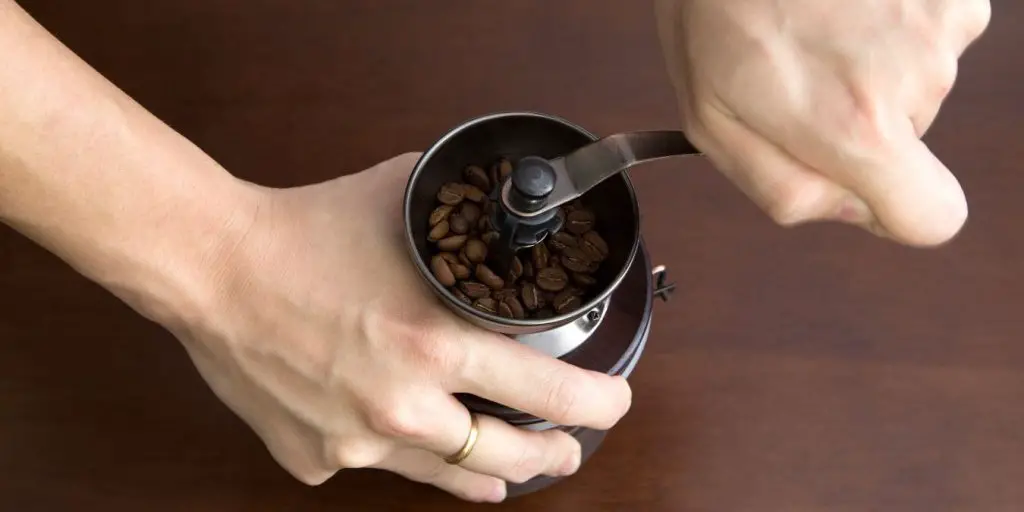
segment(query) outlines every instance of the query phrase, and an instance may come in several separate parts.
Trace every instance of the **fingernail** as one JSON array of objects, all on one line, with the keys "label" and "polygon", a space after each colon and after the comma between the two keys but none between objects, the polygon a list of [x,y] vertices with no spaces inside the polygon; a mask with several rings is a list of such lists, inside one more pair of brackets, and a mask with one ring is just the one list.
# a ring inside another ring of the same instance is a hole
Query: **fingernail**
[{"label": "fingernail", "polygon": [[506,487],[504,482],[499,482],[493,489],[488,501],[495,503],[499,503],[503,501],[506,497]]}]

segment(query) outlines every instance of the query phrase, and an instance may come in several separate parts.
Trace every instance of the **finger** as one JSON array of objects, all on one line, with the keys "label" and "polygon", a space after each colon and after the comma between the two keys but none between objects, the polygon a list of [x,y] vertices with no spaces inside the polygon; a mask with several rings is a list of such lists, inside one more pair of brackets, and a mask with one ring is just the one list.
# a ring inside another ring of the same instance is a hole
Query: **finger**
[{"label": "finger", "polygon": [[857,225],[870,229],[873,222],[870,210],[853,194],[804,164],[753,131],[738,119],[714,110],[706,114],[703,128],[710,148],[705,150],[714,161],[721,172],[780,225],[793,225],[815,220],[835,220]]},{"label": "finger", "polygon": [[450,392],[469,393],[561,425],[584,426],[603,430],[611,428],[628,411],[631,401],[631,391],[625,379],[579,368],[542,353],[507,337],[490,333],[482,333],[466,328],[461,335],[470,347],[458,373],[448,385]]},{"label": "finger", "polygon": [[[580,450],[578,442],[570,436],[560,431],[537,432],[519,429],[495,418],[479,416],[477,441],[469,458],[460,464],[464,469],[514,482],[521,482],[540,474],[558,476],[579,466]],[[472,421],[469,411],[451,395],[439,393],[402,401],[406,407],[388,406],[381,402],[380,407],[389,407],[370,414],[370,420],[376,432],[383,437],[397,441],[401,445],[426,450],[441,458],[449,457],[459,452],[467,441]]]},{"label": "finger", "polygon": [[[556,476],[567,476],[578,470],[581,462],[581,446],[572,436],[560,430],[533,431],[513,426],[499,419],[478,414],[478,440],[467,458],[458,464],[462,467],[471,471],[497,477],[512,483],[523,483],[539,475]],[[469,424],[468,419],[461,430],[450,430],[463,433],[453,453],[458,451],[466,440]]]},{"label": "finger", "polygon": [[399,449],[389,457],[373,467],[393,472],[413,481],[435,486],[465,500],[476,502],[502,502],[506,495],[506,486],[503,480],[490,476],[479,474],[460,467],[448,464],[432,452],[411,448]]}]

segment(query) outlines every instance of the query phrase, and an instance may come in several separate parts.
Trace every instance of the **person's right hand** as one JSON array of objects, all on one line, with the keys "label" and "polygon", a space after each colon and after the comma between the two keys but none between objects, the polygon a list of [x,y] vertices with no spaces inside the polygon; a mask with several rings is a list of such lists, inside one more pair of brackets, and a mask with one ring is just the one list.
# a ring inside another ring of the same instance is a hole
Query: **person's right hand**
[{"label": "person's right hand", "polygon": [[872,1],[800,0],[657,0],[655,5],[660,36],[685,132],[722,173],[781,225],[793,225],[814,220],[836,220],[856,224],[872,232],[912,246],[933,246],[950,240],[962,228],[968,213],[964,194],[955,177],[920,140],[937,115],[956,78],[959,56],[985,29],[992,14],[988,0],[876,0]]},{"label": "person's right hand", "polygon": [[406,154],[362,172],[317,185],[281,190],[254,188],[258,202],[248,234],[218,258],[220,299],[205,316],[171,328],[181,339],[202,376],[220,398],[256,431],[280,465],[306,484],[321,484],[339,469],[372,467],[393,471],[414,480],[430,483],[469,500],[498,501],[505,495],[505,481],[521,482],[538,475],[572,474],[580,464],[580,445],[563,431],[530,432],[489,417],[480,417],[478,443],[469,457],[457,467],[446,464],[442,459],[461,450],[470,428],[470,413],[451,394],[471,393],[560,424],[608,429],[627,412],[632,398],[626,380],[576,368],[507,338],[469,325],[441,305],[413,267],[403,242],[402,195],[417,154]]}]

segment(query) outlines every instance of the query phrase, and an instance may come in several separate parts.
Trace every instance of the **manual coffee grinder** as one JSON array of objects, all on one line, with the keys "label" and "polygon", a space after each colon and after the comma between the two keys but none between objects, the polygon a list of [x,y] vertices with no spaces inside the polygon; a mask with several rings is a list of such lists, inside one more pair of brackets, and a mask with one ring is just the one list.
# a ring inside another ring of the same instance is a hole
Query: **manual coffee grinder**
[{"label": "manual coffee grinder", "polygon": [[[409,179],[404,198],[404,214],[407,244],[415,267],[444,304],[457,315],[482,328],[504,334],[550,356],[585,369],[629,377],[641,356],[650,331],[654,297],[667,301],[675,285],[666,283],[665,267],[653,267],[640,233],[639,206],[626,170],[635,165],[659,158],[699,154],[680,131],[661,131],[626,133],[600,138],[563,119],[539,113],[513,112],[482,116],[459,125],[439,139],[420,157]],[[565,207],[580,199],[592,210],[605,244],[601,266],[592,274],[590,292],[571,307],[543,317],[511,318],[474,303],[449,282],[442,283],[430,267],[437,250],[428,240],[432,225],[427,220],[437,208],[439,191],[447,184],[462,181],[465,168],[502,158],[511,164],[511,171],[488,187],[490,209],[484,212],[493,232],[487,243],[487,264],[499,275],[506,275],[515,264],[516,256],[538,244],[549,243],[566,229]],[[583,464],[597,449],[608,432],[577,427],[563,426],[472,396],[459,397],[471,411],[500,418],[513,425],[533,430],[562,429],[581,442]],[[510,497],[537,491],[561,479],[541,476],[527,482],[507,486]]]}]

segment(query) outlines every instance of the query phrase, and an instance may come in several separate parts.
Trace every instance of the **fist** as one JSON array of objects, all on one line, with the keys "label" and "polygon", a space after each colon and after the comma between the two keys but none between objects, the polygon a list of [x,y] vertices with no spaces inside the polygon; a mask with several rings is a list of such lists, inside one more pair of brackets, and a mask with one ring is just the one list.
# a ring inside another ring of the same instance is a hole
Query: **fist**
[{"label": "fist", "polygon": [[955,81],[959,56],[987,27],[992,12],[988,0],[871,0],[855,2],[812,0],[656,0],[658,30],[686,133],[720,171],[782,226],[823,219],[847,222],[908,245],[933,246],[948,241],[962,228],[967,216],[967,203],[958,181],[919,139],[932,123]]}]

